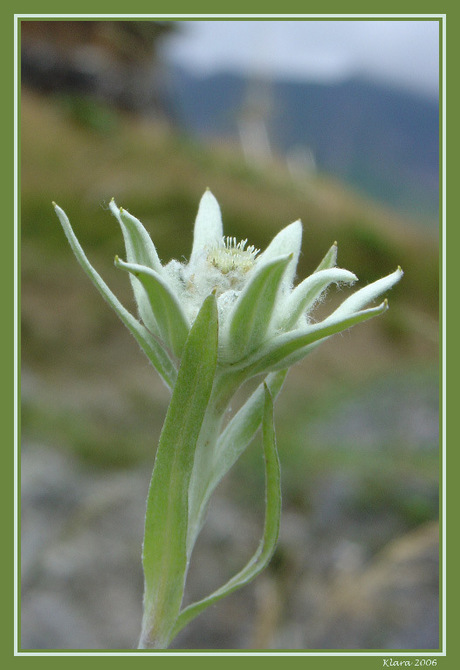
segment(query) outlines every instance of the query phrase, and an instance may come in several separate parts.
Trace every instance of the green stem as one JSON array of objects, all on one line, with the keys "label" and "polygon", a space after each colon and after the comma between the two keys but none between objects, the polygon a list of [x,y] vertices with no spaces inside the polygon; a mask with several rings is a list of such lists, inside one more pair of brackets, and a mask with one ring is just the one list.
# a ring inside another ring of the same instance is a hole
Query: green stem
[{"label": "green stem", "polygon": [[209,486],[214,473],[218,440],[220,436],[225,415],[235,393],[244,381],[241,372],[233,373],[227,373],[217,370],[213,385],[213,389],[201,430],[195,453],[194,463],[189,492],[189,519],[187,543],[187,554],[189,559],[196,540],[205,520],[209,495]]},{"label": "green stem", "polygon": [[195,456],[189,489],[189,509],[187,543],[187,555],[189,559],[198,535],[204,522],[205,512],[203,505],[206,494],[206,486],[211,475],[217,443],[220,433],[225,411],[218,411],[211,399],[206,412],[195,452]]}]

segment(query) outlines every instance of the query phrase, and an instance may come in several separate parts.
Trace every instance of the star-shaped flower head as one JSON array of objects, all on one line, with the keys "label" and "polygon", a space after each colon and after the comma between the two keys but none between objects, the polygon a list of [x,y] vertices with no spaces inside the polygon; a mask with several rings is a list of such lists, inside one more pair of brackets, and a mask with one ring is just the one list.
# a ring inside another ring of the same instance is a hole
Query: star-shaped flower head
[{"label": "star-shaped flower head", "polygon": [[298,220],[279,232],[263,253],[248,244],[247,240],[224,237],[220,207],[209,189],[201,199],[195,223],[192,251],[188,264],[173,260],[163,267],[151,238],[140,221],[112,201],[109,208],[120,224],[126,246],[126,262],[116,257],[115,265],[129,273],[138,309],[139,320],[125,310],[89,263],[74,234],[65,213],[56,205],[56,211],[75,254],[94,283],[131,331],[167,383],[173,383],[181,354],[191,326],[204,300],[212,293],[216,296],[219,316],[219,364],[222,368],[246,370],[248,376],[286,368],[301,359],[321,340],[381,313],[387,309],[387,300],[375,307],[367,307],[372,301],[390,289],[402,276],[402,268],[350,295],[329,317],[315,324],[309,317],[311,310],[331,284],[352,284],[358,279],[353,273],[336,267],[337,245],[333,245],[314,273],[294,287],[294,280],[301,247],[302,227]]}]

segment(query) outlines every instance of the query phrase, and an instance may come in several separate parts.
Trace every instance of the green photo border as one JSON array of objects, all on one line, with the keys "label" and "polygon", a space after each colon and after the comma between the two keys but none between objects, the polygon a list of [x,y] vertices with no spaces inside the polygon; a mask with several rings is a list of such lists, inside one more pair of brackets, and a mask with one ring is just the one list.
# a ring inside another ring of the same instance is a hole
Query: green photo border
[{"label": "green photo border", "polygon": [[[19,353],[18,331],[19,287],[17,273],[18,250],[14,224],[17,204],[15,197],[16,152],[12,138],[17,110],[15,106],[14,33],[18,15],[49,15],[90,16],[128,14],[120,2],[89,2],[83,0],[72,10],[55,0],[36,4],[32,2],[4,3],[1,10],[2,17],[4,85],[7,91],[7,103],[3,107],[3,145],[5,154],[2,184],[6,184],[6,209],[3,226],[6,253],[1,264],[3,295],[3,302],[14,323],[3,329],[4,344],[2,351],[4,424],[7,436],[3,449],[3,525],[8,539],[14,539],[16,523],[14,511],[16,469],[13,446],[17,440],[18,378],[17,360]],[[442,511],[442,538],[448,548],[450,561],[444,556],[442,578],[448,578],[449,587],[442,617],[445,634],[441,652],[397,652],[372,655],[368,652],[345,652],[332,655],[328,653],[265,652],[263,656],[233,651],[227,657],[211,650],[200,655],[195,652],[155,652],[155,662],[171,662],[227,665],[233,662],[273,664],[287,662],[314,668],[366,668],[395,667],[408,660],[413,668],[424,658],[436,659],[438,668],[455,668],[458,664],[456,625],[456,611],[458,580],[452,562],[456,553],[456,516],[458,489],[453,480],[456,473],[458,456],[455,440],[455,413],[450,418],[448,435],[454,444],[441,464],[444,486],[441,494]],[[327,15],[356,18],[361,15],[391,18],[417,18],[422,14],[438,20],[448,39],[443,40],[452,86],[447,97],[446,75],[447,67],[441,70],[441,141],[447,132],[445,100],[449,99],[450,110],[455,106],[458,54],[457,37],[459,9],[452,3],[407,2],[386,4],[378,9],[364,2],[347,3],[333,2],[289,2],[283,14],[274,2],[229,2],[225,11],[216,12],[210,2],[186,3],[182,0],[154,3],[136,0],[130,14],[153,15],[201,14],[200,18],[223,19],[230,14],[254,19],[271,13],[300,20],[303,14]],[[17,557],[9,546],[3,553],[3,591],[6,595],[3,617],[3,652],[8,660],[23,662],[25,658],[47,664],[49,656],[57,656],[59,663],[78,657],[112,664],[117,656],[129,661],[134,657],[153,654],[134,651],[131,657],[122,652],[73,652],[52,651],[15,653],[14,629],[17,602],[10,603],[13,582],[12,578]],[[453,284],[452,254],[456,247],[457,226],[454,222],[448,229],[446,222],[444,229],[440,226],[441,250],[449,246],[442,261],[440,279],[442,287],[441,324],[447,321],[447,299],[452,300],[451,291],[447,291],[447,283]],[[447,411],[456,400],[453,382],[457,362],[450,348],[449,375],[446,375],[447,331],[443,328],[441,359],[443,412],[441,420],[444,439],[447,445]],[[451,114],[449,129],[449,152],[441,152],[442,193],[455,177],[454,154],[458,134],[456,116]],[[447,222],[447,211],[454,212],[455,189],[449,201],[449,208],[445,210],[446,196],[442,203],[441,220]],[[449,325],[451,334],[456,325],[456,308],[451,305]],[[446,166],[450,168],[451,179],[448,183]],[[422,661],[418,667],[429,667]],[[450,536],[445,530],[452,527]],[[446,575],[445,565],[451,568]],[[385,660],[392,659],[391,667]]]}]

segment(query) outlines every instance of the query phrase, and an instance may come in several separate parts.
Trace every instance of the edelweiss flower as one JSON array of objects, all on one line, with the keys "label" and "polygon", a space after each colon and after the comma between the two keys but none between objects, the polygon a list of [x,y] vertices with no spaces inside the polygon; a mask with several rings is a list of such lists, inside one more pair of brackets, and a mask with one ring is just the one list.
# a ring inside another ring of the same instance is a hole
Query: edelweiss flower
[{"label": "edelweiss flower", "polygon": [[403,273],[401,268],[351,295],[329,316],[318,324],[309,320],[309,314],[330,284],[352,284],[358,279],[353,273],[336,267],[337,247],[333,245],[315,272],[294,288],[293,284],[301,246],[302,227],[300,221],[292,223],[278,233],[263,253],[248,244],[246,240],[224,237],[220,208],[212,193],[207,189],[201,200],[195,224],[192,252],[188,264],[173,260],[163,267],[151,238],[139,220],[111,201],[110,208],[120,224],[125,242],[127,260],[123,261],[116,257],[115,266],[129,272],[139,313],[140,321],[126,311],[89,263],[74,234],[65,213],[55,204],[55,209],[76,256],[94,283],[134,335],[145,352],[168,384],[172,386],[177,373],[176,358],[180,358],[190,328],[205,298],[213,292],[217,299],[219,319],[219,365],[224,369],[245,371],[245,377],[286,368],[302,358],[320,341],[355,324],[382,313],[387,309],[387,300],[374,308],[367,305],[398,282]]},{"label": "edelweiss flower", "polygon": [[[143,556],[144,578],[144,614],[139,648],[166,648],[175,635],[205,608],[252,580],[269,563],[278,539],[281,504],[280,474],[273,422],[273,401],[279,392],[288,369],[322,340],[386,310],[386,300],[376,307],[367,307],[373,300],[392,287],[402,276],[401,268],[349,296],[330,316],[319,322],[312,322],[310,312],[330,284],[352,284],[358,278],[351,272],[336,267],[337,248],[334,244],[313,274],[294,287],[294,281],[301,245],[302,224],[298,220],[279,232],[264,252],[234,238],[224,237],[219,205],[209,190],[201,200],[195,224],[193,246],[188,264],[173,260],[164,267],[146,230],[137,219],[111,201],[110,208],[122,228],[126,249],[126,260],[115,259],[116,266],[129,273],[140,318],[126,310],[88,261],[62,209],[54,206],[74,253],[86,273],[134,336],[173,393],[159,442],[147,503]],[[210,595],[181,609],[190,556],[204,521],[211,494],[254,437],[261,426],[266,474],[265,521],[261,543],[245,567]],[[261,373],[264,379],[230,418],[228,412],[234,393],[248,379]]]}]

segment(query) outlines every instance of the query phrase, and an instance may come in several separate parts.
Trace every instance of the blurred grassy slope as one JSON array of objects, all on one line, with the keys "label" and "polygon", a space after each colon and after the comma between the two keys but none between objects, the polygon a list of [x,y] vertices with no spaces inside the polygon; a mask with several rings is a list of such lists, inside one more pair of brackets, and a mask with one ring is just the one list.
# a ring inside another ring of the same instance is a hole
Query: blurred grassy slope
[{"label": "blurred grassy slope", "polygon": [[[122,236],[106,207],[111,198],[141,219],[150,232],[162,260],[190,255],[194,217],[204,188],[210,187],[221,205],[226,234],[247,239],[262,249],[278,230],[299,217],[304,223],[304,242],[297,276],[302,279],[316,267],[327,249],[337,239],[339,251],[338,265],[356,272],[362,286],[402,265],[405,279],[389,294],[390,309],[385,315],[326,342],[291,372],[278,408],[278,435],[291,477],[293,501],[302,484],[299,479],[305,463],[306,421],[331,411],[331,397],[368,396],[368,389],[384,376],[400,380],[409,375],[416,387],[436,378],[438,355],[438,235],[356,196],[324,175],[294,180],[280,163],[261,169],[248,167],[235,147],[225,146],[205,147],[151,122],[94,108],[83,117],[73,106],[23,92],[21,103],[21,278],[23,401],[23,436],[72,449],[95,465],[125,466],[152,455],[167,403],[167,395],[133,341],[90,284],[73,257],[53,211],[53,199],[65,209],[88,256],[125,305],[132,306],[129,280],[112,266],[115,253],[123,256]],[[403,462],[435,478],[438,469],[432,455],[395,458],[397,443],[386,460],[392,474]],[[340,467],[345,455],[338,450],[314,450],[308,453],[308,469]],[[333,304],[337,298],[335,288],[329,297]],[[352,457],[355,464],[361,459],[359,451]],[[401,403],[408,390],[401,389]]]}]

